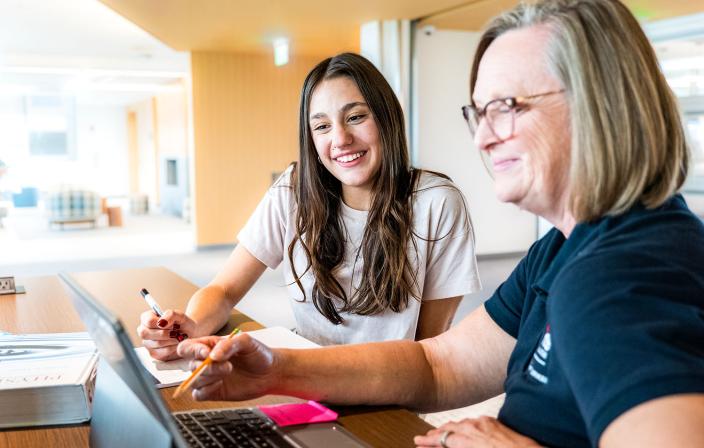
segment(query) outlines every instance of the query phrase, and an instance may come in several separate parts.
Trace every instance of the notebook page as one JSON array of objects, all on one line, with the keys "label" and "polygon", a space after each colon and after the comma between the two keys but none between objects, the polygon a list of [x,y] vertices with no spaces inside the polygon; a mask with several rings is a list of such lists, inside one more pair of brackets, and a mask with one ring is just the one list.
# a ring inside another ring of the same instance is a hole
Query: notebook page
[{"label": "notebook page", "polygon": [[436,427],[440,426],[451,421],[459,421],[468,418],[477,418],[484,415],[493,417],[497,417],[499,411],[505,399],[505,393],[485,401],[469,406],[440,412],[418,415],[427,422]]},{"label": "notebook page", "polygon": [[[191,372],[188,366],[188,362],[182,359],[164,362],[152,359],[145,347],[139,347],[134,349],[144,366],[157,381],[157,387],[160,388],[174,386],[179,384],[188,378]],[[319,347],[320,346],[298,335],[283,327],[271,327],[248,332],[246,333],[272,348],[294,348],[298,349]]]}]

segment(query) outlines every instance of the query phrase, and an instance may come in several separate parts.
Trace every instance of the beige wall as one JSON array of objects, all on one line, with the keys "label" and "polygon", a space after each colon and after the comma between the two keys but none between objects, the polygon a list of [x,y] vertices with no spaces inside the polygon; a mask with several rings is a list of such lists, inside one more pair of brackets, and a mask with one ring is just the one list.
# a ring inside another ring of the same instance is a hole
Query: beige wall
[{"label": "beige wall", "polygon": [[153,99],[148,99],[131,105],[128,109],[128,121],[131,113],[134,117],[134,126],[136,149],[135,163],[130,165],[130,179],[136,178],[137,190],[130,193],[140,193],[147,194],[149,198],[150,207],[155,207],[158,196],[157,185],[155,178],[157,168],[156,159],[156,145],[154,133],[155,128],[154,123],[154,114]]},{"label": "beige wall", "polygon": [[140,193],[149,195],[150,207],[157,210],[160,200],[160,161],[165,156],[174,156],[187,157],[188,149],[188,120],[186,90],[184,86],[179,85],[180,88],[161,93],[149,99],[141,101],[130,106],[127,111],[130,194]]},{"label": "beige wall", "polygon": [[173,86],[178,87],[178,89],[161,93],[155,97],[155,123],[157,130],[156,135],[158,152],[160,156],[172,155],[183,157],[187,157],[187,145],[188,139],[186,90],[182,83],[178,83]]},{"label": "beige wall", "polygon": [[196,245],[201,246],[233,243],[238,233],[270,185],[272,172],[281,171],[293,160],[297,158],[298,148],[297,124],[300,89],[307,73],[322,57],[293,57],[290,63],[282,67],[274,67],[272,55],[250,55],[226,53],[195,52],[191,54],[194,139],[194,209],[196,229]]},{"label": "beige wall", "polygon": [[139,150],[137,124],[137,112],[129,110],[127,118],[128,142],[128,158],[129,180],[129,193],[134,194],[139,192]]},{"label": "beige wall", "polygon": [[468,81],[470,65],[479,37],[478,33],[459,31],[437,30],[430,34],[420,31],[415,34],[417,70],[415,74],[415,137],[417,166],[443,172],[454,180],[467,198],[476,238],[476,254],[483,255],[526,251],[535,240],[537,233],[537,219],[534,215],[511,204],[501,203],[495,196],[493,182],[480,157],[480,152],[475,146],[459,111],[462,105],[468,103],[469,93]]}]

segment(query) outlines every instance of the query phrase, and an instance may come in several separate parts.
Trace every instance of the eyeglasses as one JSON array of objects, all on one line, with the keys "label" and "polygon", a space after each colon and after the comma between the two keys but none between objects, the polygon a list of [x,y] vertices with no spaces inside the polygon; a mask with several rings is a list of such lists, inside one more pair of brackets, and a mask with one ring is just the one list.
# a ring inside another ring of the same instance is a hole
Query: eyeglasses
[{"label": "eyeglasses", "polygon": [[486,123],[493,134],[496,138],[502,141],[509,139],[514,133],[515,120],[516,110],[521,108],[528,100],[564,92],[564,88],[560,90],[527,96],[499,98],[488,102],[482,109],[472,104],[462,106],[462,113],[472,135],[474,137],[482,119],[486,119]]}]

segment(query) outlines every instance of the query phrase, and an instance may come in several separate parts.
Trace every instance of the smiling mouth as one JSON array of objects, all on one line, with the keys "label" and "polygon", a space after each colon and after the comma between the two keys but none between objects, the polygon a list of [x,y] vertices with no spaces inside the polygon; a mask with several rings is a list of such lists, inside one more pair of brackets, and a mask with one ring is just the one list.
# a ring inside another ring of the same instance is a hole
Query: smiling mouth
[{"label": "smiling mouth", "polygon": [[361,151],[356,153],[343,155],[333,159],[334,160],[338,162],[344,163],[348,163],[353,161],[361,157],[366,154],[366,151]]},{"label": "smiling mouth", "polygon": [[493,162],[493,167],[494,171],[503,171],[508,169],[514,165],[518,160],[517,158],[512,158],[510,159],[506,159],[500,160]]}]

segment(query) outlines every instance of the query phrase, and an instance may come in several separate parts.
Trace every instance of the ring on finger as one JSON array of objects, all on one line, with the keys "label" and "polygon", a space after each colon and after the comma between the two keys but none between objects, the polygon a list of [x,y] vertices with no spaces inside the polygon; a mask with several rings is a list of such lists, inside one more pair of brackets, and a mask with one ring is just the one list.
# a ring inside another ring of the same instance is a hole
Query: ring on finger
[{"label": "ring on finger", "polygon": [[440,446],[443,448],[449,448],[447,444],[447,440],[451,434],[455,433],[451,430],[447,430],[442,433],[442,434],[439,440]]}]

